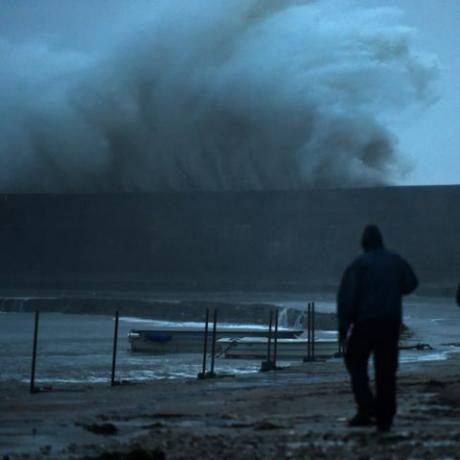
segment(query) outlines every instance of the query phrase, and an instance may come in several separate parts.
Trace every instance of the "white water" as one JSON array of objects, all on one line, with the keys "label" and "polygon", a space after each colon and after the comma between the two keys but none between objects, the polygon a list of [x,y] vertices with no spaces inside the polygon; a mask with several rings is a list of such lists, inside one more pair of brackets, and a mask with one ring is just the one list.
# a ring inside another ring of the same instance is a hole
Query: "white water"
[{"label": "white water", "polygon": [[69,2],[42,0],[35,2],[3,2],[0,18],[0,139],[0,190],[9,192],[203,190],[271,190],[302,189],[314,186],[359,186],[397,181],[408,167],[402,160],[391,127],[406,110],[422,108],[432,102],[437,71],[436,61],[413,47],[415,31],[405,26],[400,10],[389,8],[369,8],[365,2],[346,0],[184,0]]}]

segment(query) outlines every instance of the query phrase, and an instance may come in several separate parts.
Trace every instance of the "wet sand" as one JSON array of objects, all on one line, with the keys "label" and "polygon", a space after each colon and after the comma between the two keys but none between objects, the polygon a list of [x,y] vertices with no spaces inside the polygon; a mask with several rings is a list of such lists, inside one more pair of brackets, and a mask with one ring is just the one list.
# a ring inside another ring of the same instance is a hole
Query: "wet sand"
[{"label": "wet sand", "polygon": [[375,428],[348,429],[345,420],[354,414],[354,405],[343,363],[339,359],[327,362],[303,363],[280,371],[202,380],[166,380],[109,387],[101,385],[56,387],[51,391],[30,395],[26,384],[0,384],[0,452],[4,458],[97,459],[137,459],[294,458],[460,458],[460,354],[451,354],[447,360],[402,365],[399,374],[399,408],[393,431],[383,435],[375,433]]}]

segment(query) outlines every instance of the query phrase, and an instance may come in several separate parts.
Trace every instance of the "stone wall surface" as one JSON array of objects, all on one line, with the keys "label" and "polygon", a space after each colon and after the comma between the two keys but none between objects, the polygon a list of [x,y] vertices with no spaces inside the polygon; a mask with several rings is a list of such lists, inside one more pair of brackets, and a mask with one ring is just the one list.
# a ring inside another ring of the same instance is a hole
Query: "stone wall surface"
[{"label": "stone wall surface", "polygon": [[168,193],[140,194],[0,195],[0,289],[46,288],[53,289],[210,290],[272,290],[335,289],[346,264],[360,252],[359,241],[363,225],[373,222],[381,227],[387,246],[399,252],[412,263],[421,280],[421,291],[450,294],[460,278],[460,186],[431,187],[384,187],[380,188],[311,190],[302,192]]}]

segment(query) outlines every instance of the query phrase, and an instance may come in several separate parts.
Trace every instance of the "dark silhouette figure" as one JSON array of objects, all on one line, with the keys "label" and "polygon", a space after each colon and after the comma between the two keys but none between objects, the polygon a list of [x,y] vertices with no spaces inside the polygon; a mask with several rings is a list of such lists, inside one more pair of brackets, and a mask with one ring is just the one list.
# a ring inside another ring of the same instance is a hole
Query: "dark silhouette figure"
[{"label": "dark silhouette figure", "polygon": [[[402,296],[412,293],[418,284],[417,278],[409,264],[400,256],[385,249],[382,236],[377,226],[368,224],[364,230],[361,241],[364,253],[348,266],[343,275],[337,297],[337,304],[339,327],[339,338],[346,347],[345,362],[351,377],[351,384],[358,410],[356,415],[349,422],[349,426],[363,426],[373,424],[373,417],[376,416],[377,428],[381,431],[389,431],[396,411],[396,375],[398,364],[398,346],[402,316]],[[371,352],[373,353],[375,373],[375,399],[369,385],[368,363]]]},{"label": "dark silhouette figure", "polygon": [[456,297],[456,301],[458,306],[460,306],[460,282],[457,289]]}]

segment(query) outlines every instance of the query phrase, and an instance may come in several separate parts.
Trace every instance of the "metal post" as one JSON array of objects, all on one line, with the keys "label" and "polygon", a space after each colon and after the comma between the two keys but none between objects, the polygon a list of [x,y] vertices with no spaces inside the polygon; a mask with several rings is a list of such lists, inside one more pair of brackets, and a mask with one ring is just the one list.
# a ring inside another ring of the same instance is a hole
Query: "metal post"
[{"label": "metal post", "polygon": [[31,393],[35,393],[38,391],[35,387],[35,372],[36,364],[37,344],[38,338],[39,316],[39,310],[35,311],[34,331],[33,344],[32,363],[31,374],[30,387],[30,391]]},{"label": "metal post", "polygon": [[315,302],[312,302],[312,314],[311,312],[312,318],[312,359],[314,362],[315,358],[315,326],[316,328],[315,321]]},{"label": "metal post", "polygon": [[339,357],[343,356],[343,345],[341,340],[340,339],[339,335],[339,331],[337,328],[337,345],[338,343],[337,357]]},{"label": "metal post", "polygon": [[217,330],[216,332],[217,320],[217,309],[214,309],[213,320],[212,344],[211,365],[211,369],[209,375],[211,377],[215,376],[214,372],[215,356],[216,336]]},{"label": "metal post", "polygon": [[261,366],[261,371],[268,371],[273,369],[273,364],[271,360],[271,346],[272,330],[273,316],[273,312],[271,309],[269,319],[269,325],[267,339],[267,357],[266,361],[262,361]]},{"label": "metal post", "polygon": [[307,341],[308,339],[307,348],[307,360],[309,361],[311,358],[311,305],[312,304],[308,303],[307,312]]},{"label": "metal post", "polygon": [[274,345],[273,362],[273,366],[276,370],[277,354],[277,350],[278,330],[278,309],[276,309],[275,314],[275,324],[274,341]]},{"label": "metal post", "polygon": [[198,374],[198,378],[205,378],[206,368],[207,349],[208,335],[209,315],[209,308],[206,309],[205,325],[204,336],[204,340],[203,357],[202,372]]},{"label": "metal post", "polygon": [[115,386],[116,384],[115,378],[116,360],[117,350],[118,332],[119,316],[119,312],[117,309],[115,317],[114,333],[113,342],[113,352],[112,363],[111,382],[111,386]]},{"label": "metal post", "polygon": [[[303,313],[303,325],[304,325],[307,336],[307,355],[308,353],[308,324],[307,314],[305,310]],[[307,356],[304,356],[303,359],[304,363],[307,359]]]},{"label": "metal post", "polygon": [[340,340],[338,331],[337,331],[338,349],[337,357],[343,357],[345,353],[345,347],[344,343]]},{"label": "metal post", "polygon": [[272,331],[273,315],[273,311],[270,311],[269,324],[268,334],[267,349],[267,363],[270,363],[271,361],[270,357],[271,353],[271,345]]}]

